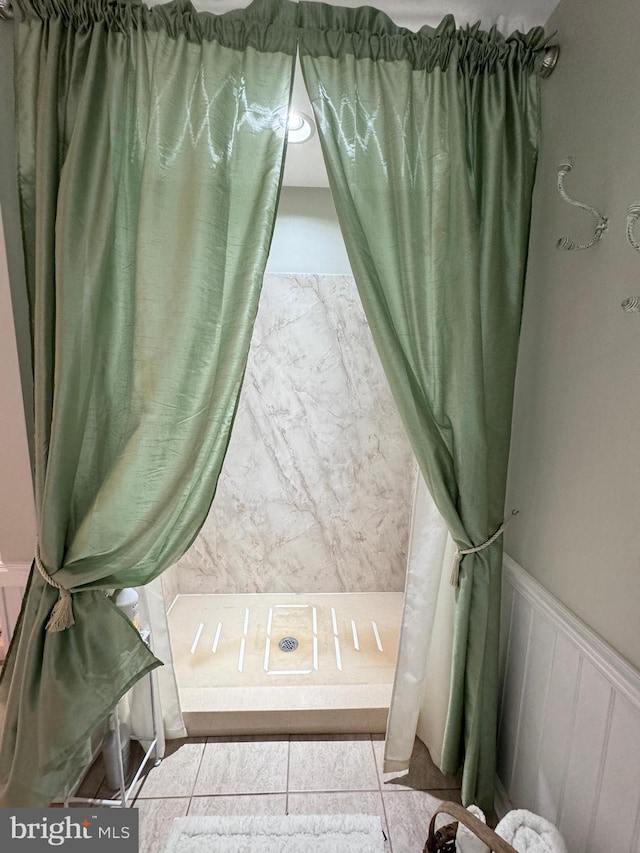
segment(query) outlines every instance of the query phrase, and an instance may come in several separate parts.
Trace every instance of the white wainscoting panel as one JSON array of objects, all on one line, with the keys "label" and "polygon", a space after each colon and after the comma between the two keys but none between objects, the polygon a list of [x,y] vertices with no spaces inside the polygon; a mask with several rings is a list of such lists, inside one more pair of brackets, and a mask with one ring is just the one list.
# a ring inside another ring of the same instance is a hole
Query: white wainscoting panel
[{"label": "white wainscoting panel", "polygon": [[570,853],[603,853],[609,849],[621,853],[640,853],[640,674],[543,588],[513,560],[505,555],[503,608],[502,689],[498,755],[498,778],[513,808],[524,808],[547,818],[560,828]]},{"label": "white wainscoting panel", "polygon": [[31,565],[24,563],[0,563],[0,661],[4,659],[18,618]]}]

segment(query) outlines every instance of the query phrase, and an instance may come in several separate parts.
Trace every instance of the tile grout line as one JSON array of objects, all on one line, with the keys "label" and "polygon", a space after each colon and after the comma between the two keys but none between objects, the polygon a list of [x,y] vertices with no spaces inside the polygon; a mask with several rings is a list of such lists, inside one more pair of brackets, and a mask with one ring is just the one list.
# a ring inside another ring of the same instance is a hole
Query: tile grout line
[{"label": "tile grout line", "polygon": [[289,814],[289,794],[290,772],[291,750],[291,734],[288,737],[287,761],[286,778],[285,803],[285,816]]},{"label": "tile grout line", "polygon": [[389,853],[393,853],[393,850],[391,838],[391,832],[387,815],[385,802],[383,794],[382,781],[382,772],[380,771],[375,750],[373,737],[371,733],[369,735],[378,782],[378,786],[381,805],[384,818],[384,824],[386,828],[386,834]]},{"label": "tile grout line", "polygon": [[[432,796],[443,793],[459,793],[461,788],[405,788],[400,789],[396,788],[381,792],[373,788],[332,788],[293,790],[289,793],[296,795],[317,794],[371,794],[380,793],[384,795],[397,794],[402,796],[417,793],[428,794]],[[235,792],[223,791],[218,793],[188,795],[184,794],[168,795],[149,797],[139,797],[135,799],[146,800],[153,800],[160,799],[164,800],[187,799],[213,799],[229,797],[256,797],[287,794],[283,791],[253,791]]]},{"label": "tile grout line", "polygon": [[295,795],[318,794],[370,794],[381,793],[372,788],[345,788],[341,789],[331,788],[322,788],[319,789],[292,790],[291,793]]},{"label": "tile grout line", "polygon": [[198,765],[197,771],[195,775],[189,799],[188,813],[192,800],[195,794],[195,790],[202,765],[206,748],[209,742],[209,737],[205,737],[203,747]]},{"label": "tile grout line", "polygon": [[379,767],[376,754],[373,737],[373,733],[370,733],[370,740],[373,753],[374,757],[374,761],[376,770],[376,774],[378,779],[378,788],[382,796],[383,790],[383,782],[382,778],[383,774]]}]

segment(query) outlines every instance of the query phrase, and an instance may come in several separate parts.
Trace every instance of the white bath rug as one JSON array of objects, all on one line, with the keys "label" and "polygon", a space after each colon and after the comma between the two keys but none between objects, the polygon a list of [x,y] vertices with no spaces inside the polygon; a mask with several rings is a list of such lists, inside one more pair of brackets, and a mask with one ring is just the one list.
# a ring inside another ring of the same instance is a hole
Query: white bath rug
[{"label": "white bath rug", "polygon": [[200,816],[177,818],[174,822],[165,853],[338,853],[385,853],[381,822],[379,816],[359,815],[291,815],[286,816]]}]

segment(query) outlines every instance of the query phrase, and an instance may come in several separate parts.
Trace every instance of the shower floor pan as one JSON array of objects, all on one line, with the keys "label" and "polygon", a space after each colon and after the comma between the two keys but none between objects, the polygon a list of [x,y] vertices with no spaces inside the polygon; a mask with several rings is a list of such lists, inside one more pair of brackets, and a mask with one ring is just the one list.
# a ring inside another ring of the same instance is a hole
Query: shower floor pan
[{"label": "shower floor pan", "polygon": [[322,594],[178,594],[168,614],[174,664],[187,731],[191,736],[251,734],[381,732],[385,729],[395,669],[403,593],[326,593]]}]

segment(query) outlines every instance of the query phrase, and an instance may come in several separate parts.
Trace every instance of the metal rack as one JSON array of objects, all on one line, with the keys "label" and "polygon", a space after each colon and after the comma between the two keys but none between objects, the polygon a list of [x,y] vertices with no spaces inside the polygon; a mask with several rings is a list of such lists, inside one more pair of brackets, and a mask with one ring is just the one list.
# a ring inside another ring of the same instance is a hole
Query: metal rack
[{"label": "metal rack", "polygon": [[[84,803],[92,805],[126,808],[130,806],[133,791],[146,765],[154,753],[154,766],[158,766],[161,760],[157,755],[156,749],[159,738],[157,712],[153,681],[153,670],[144,677],[148,679],[149,689],[153,739],[141,761],[131,782],[127,788],[122,758],[122,742],[120,736],[120,722],[117,704],[109,716],[109,726],[114,731],[118,758],[119,788],[120,797],[116,799],[100,799],[70,796],[69,793],[65,794],[63,802],[65,807],[77,803]],[[143,630],[139,633],[145,645],[150,646],[151,637],[149,630]]]}]

